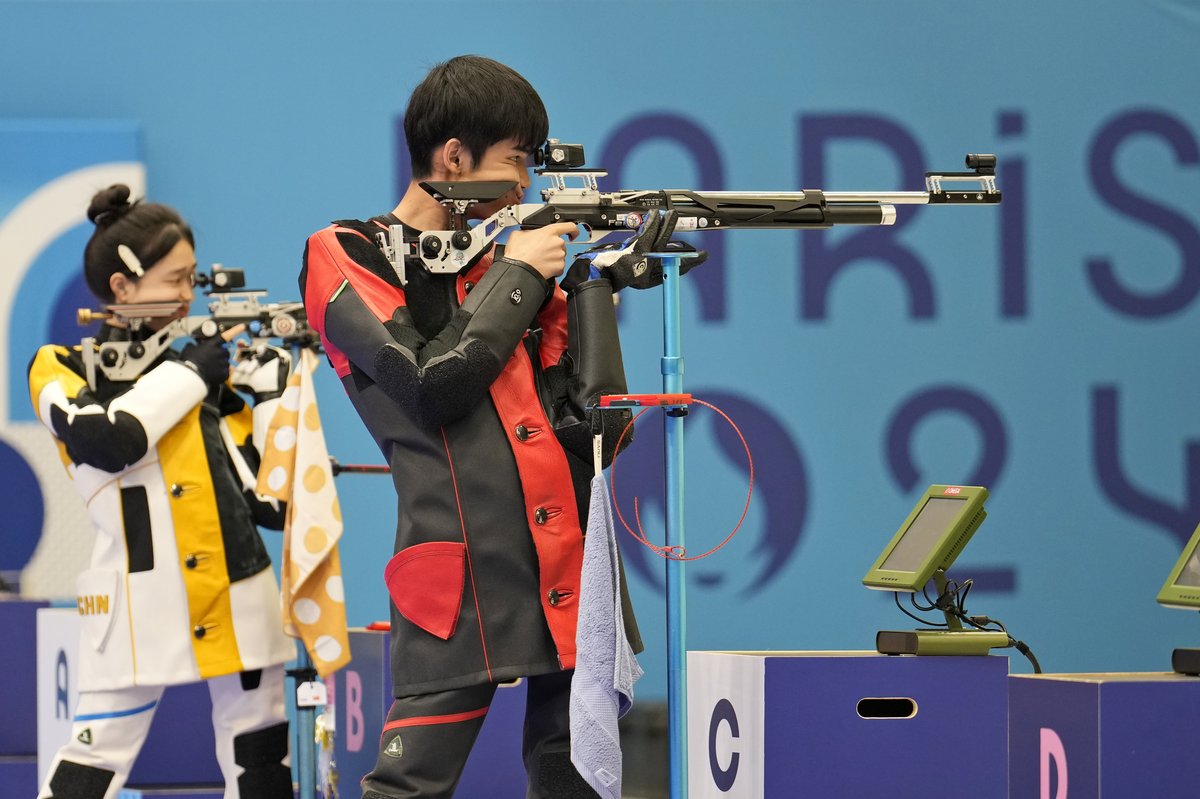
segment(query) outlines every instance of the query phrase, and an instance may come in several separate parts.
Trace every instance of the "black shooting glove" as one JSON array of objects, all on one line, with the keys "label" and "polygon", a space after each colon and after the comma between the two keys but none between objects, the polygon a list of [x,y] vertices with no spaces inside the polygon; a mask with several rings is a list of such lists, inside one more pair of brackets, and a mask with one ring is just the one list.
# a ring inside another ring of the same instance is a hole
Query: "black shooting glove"
[{"label": "black shooting glove", "polygon": [[681,259],[680,274],[684,274],[707,259],[707,251],[697,250],[687,242],[670,240],[678,222],[678,211],[651,211],[636,234],[621,242],[604,245],[582,252],[573,262],[562,282],[564,290],[569,292],[579,285],[589,280],[605,277],[609,279],[615,292],[623,288],[645,289],[659,286],[663,281],[662,259],[649,254],[668,252],[695,253],[690,257]]},{"label": "black shooting glove", "polygon": [[226,347],[228,343],[220,335],[194,341],[184,346],[180,353],[182,362],[191,367],[212,387],[221,385],[228,379],[230,372],[229,356]]}]

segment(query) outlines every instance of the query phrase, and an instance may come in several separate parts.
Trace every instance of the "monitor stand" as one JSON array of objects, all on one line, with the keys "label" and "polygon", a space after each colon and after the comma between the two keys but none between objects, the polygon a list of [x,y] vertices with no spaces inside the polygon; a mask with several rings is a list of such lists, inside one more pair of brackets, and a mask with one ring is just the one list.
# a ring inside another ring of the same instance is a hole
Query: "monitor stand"
[{"label": "monitor stand", "polygon": [[1193,676],[1200,676],[1200,649],[1176,648],[1172,654],[1172,665],[1174,672],[1181,674]]},{"label": "monitor stand", "polygon": [[[948,611],[943,611],[947,625],[947,629],[900,631],[881,631],[877,633],[876,648],[879,653],[889,655],[988,655],[991,649],[1009,647],[1011,638],[1004,632],[965,629],[959,619]],[[939,596],[945,595],[947,587],[946,572],[939,568],[934,574],[935,585]],[[1199,655],[1200,650],[1193,650]]]}]

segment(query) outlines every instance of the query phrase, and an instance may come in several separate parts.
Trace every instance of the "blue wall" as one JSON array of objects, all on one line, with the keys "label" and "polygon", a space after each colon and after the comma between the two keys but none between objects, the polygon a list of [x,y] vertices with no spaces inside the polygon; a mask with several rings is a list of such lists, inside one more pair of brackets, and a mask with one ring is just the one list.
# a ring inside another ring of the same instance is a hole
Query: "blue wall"
[{"label": "blue wall", "polygon": [[[876,628],[908,626],[887,597],[864,589],[858,581],[929,482],[981,482],[992,489],[988,520],[961,560],[960,574],[979,578],[971,608],[1004,620],[1050,671],[1167,669],[1170,648],[1200,641],[1195,617],[1157,607],[1154,596],[1200,515],[1200,368],[1194,356],[1200,324],[1200,92],[1195,81],[1200,10],[1195,0],[1094,3],[675,2],[652,3],[434,2],[0,2],[0,119],[108,119],[140,122],[150,196],[181,208],[197,228],[200,261],[240,266],[281,300],[292,298],[303,239],[330,219],[388,211],[399,195],[395,123],[411,89],[430,65],[460,52],[487,53],[523,71],[547,101],[555,136],[587,144],[591,162],[609,167],[617,187],[917,189],[925,169],[957,169],[967,150],[999,154],[1003,207],[904,210],[895,229],[738,233],[702,239],[715,258],[686,281],[684,322],[688,388],[732,414],[750,438],[759,480],[751,514],[734,543],[690,569],[690,648],[870,648]],[[347,527],[342,549],[352,623],[386,617],[381,565],[390,551],[394,510],[389,484],[375,477],[344,477],[340,486]],[[688,536],[695,552],[718,543],[739,515],[746,482],[739,447],[701,410],[689,421]],[[655,391],[661,342],[658,296],[628,296],[622,310],[625,357],[633,390]],[[661,571],[624,539],[632,587],[650,647],[643,696],[663,693]],[[345,463],[380,459],[328,369],[319,385],[331,450]],[[662,529],[651,425],[617,473],[626,510],[636,483],[648,529]],[[28,353],[49,334],[49,320],[9,330],[12,351]],[[22,399],[24,357],[12,359],[12,418],[32,418]],[[37,278],[71,281],[78,261],[63,251],[60,276]]]}]

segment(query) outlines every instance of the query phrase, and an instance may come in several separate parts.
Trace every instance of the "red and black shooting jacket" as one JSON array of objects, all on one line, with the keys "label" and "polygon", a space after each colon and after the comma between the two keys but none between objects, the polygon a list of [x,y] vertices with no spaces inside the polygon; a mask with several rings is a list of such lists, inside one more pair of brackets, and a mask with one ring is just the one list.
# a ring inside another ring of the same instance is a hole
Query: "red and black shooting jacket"
[{"label": "red and black shooting jacket", "polygon": [[[525,263],[488,253],[454,275],[409,268],[404,286],[375,242],[376,235],[398,219],[388,215],[367,221],[339,221],[309,237],[300,282],[310,323],[320,334],[328,356],[355,407],[389,463],[399,503],[394,555],[384,571],[392,601],[391,665],[394,695],[405,696],[573,668],[584,526],[592,471],[591,428],[583,408],[594,395],[626,392],[611,286],[606,279],[586,281],[568,295]],[[605,417],[604,460],[609,463],[628,413]],[[625,607],[627,631],[634,649],[642,649],[631,608]]]}]

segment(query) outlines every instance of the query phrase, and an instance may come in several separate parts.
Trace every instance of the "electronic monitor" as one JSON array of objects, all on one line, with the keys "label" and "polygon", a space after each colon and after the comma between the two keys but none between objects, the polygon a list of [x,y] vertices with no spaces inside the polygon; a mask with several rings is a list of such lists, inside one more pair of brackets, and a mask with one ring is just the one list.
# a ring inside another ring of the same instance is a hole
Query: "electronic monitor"
[{"label": "electronic monitor", "polygon": [[1167,606],[1191,610],[1200,610],[1200,526],[1197,526],[1157,597],[1158,602]]},{"label": "electronic monitor", "polygon": [[879,590],[913,592],[922,591],[938,569],[947,570],[986,517],[984,506],[988,496],[986,487],[933,485],[924,494],[863,579],[864,586]]}]

